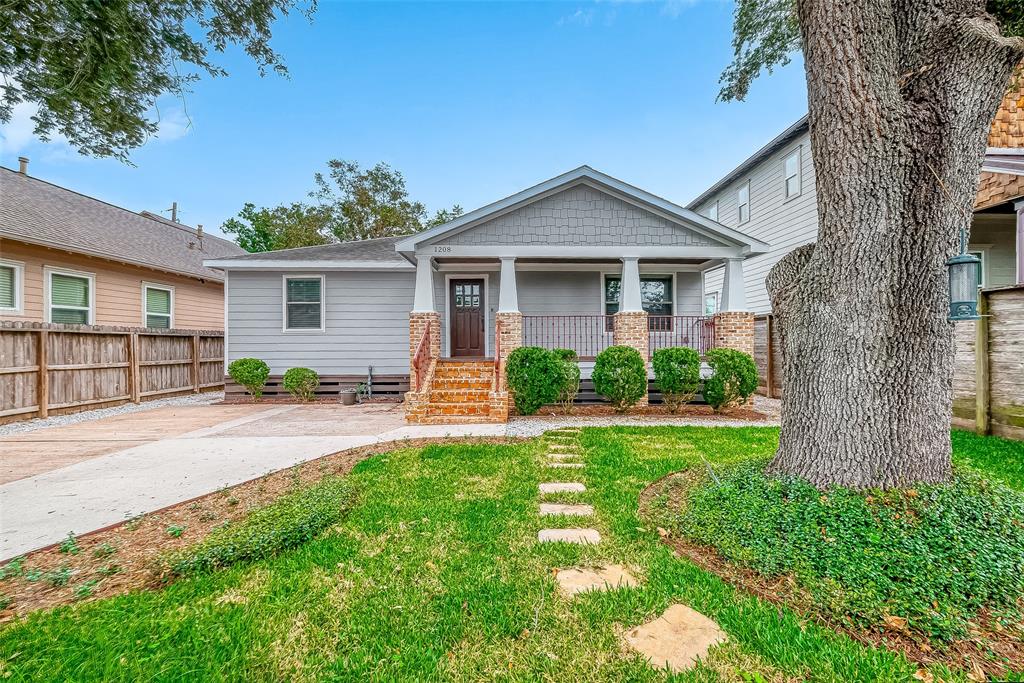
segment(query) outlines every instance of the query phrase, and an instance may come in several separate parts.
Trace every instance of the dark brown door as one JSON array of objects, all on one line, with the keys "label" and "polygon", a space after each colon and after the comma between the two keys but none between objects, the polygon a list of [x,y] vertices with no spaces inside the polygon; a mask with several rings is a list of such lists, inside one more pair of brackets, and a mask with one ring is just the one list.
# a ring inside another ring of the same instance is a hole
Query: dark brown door
[{"label": "dark brown door", "polygon": [[485,319],[484,302],[484,279],[451,279],[450,284],[449,300],[451,304],[451,356],[484,356],[485,350],[484,323]]}]

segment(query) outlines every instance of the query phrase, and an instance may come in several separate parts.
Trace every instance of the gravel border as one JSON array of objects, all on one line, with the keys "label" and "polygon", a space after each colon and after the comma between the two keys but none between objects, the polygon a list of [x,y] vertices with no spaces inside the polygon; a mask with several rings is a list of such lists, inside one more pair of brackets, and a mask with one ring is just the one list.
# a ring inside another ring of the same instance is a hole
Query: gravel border
[{"label": "gravel border", "polygon": [[224,400],[224,392],[203,392],[205,393],[146,401],[138,404],[128,403],[118,406],[50,417],[43,419],[35,419],[0,425],[0,436],[16,435],[50,427],[65,426],[121,415],[174,406],[196,406],[209,405]]}]

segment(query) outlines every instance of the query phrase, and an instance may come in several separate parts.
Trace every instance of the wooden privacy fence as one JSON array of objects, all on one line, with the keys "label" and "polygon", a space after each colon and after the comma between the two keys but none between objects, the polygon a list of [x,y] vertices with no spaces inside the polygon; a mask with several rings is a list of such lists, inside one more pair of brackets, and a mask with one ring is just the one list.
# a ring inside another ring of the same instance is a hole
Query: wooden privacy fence
[{"label": "wooden privacy fence", "polygon": [[[983,290],[979,294],[979,312],[983,317],[979,322],[961,322],[956,324],[956,352],[953,388],[953,426],[983,433],[1024,440],[1024,284]],[[776,322],[771,315],[755,316],[755,332],[754,353],[759,372],[759,393],[780,398],[782,393],[781,344]]]},{"label": "wooden privacy fence", "polygon": [[159,397],[222,387],[224,383],[224,340],[222,331],[136,328],[35,323],[0,322],[0,422],[46,416],[54,411],[67,412]]}]

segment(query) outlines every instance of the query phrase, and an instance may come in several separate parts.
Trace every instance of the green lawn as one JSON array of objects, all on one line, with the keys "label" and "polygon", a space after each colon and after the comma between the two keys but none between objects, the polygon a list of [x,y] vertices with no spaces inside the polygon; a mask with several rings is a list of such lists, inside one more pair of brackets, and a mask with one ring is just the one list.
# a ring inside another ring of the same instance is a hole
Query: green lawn
[{"label": "green lawn", "polygon": [[[674,680],[737,680],[908,681],[917,667],[889,651],[871,649],[738,591],[672,553],[636,516],[638,491],[662,475],[709,461],[722,464],[770,454],[776,446],[777,429],[681,428],[585,429],[580,438],[588,468],[580,472],[544,470],[544,439],[518,445],[449,445],[397,451],[363,461],[349,476],[359,498],[347,516],[325,534],[278,557],[180,581],[163,590],[138,593],[37,614],[0,632],[0,676],[12,680],[515,680],[666,680],[666,676],[621,649],[617,632],[644,622],[678,600],[715,619],[729,635],[730,643],[714,652],[708,663]],[[580,520],[542,520],[537,511],[539,481],[584,480],[589,491],[561,498],[592,503],[604,542],[593,548],[536,544],[536,531],[546,526],[576,526]],[[636,567],[642,587],[581,596],[571,601],[560,596],[551,572],[554,567],[615,562]],[[1020,487],[1024,446],[957,434],[957,459]],[[1015,462],[985,457],[987,443]],[[944,680],[961,680],[958,676],[935,670]]]}]

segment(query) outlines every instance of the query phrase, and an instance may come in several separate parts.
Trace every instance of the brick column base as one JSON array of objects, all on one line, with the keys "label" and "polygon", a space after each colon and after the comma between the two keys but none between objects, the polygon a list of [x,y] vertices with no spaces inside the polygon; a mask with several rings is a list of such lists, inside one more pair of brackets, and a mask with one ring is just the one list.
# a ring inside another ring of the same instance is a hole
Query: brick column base
[{"label": "brick column base", "polygon": [[500,345],[501,375],[496,379],[495,390],[491,394],[491,415],[496,421],[506,422],[510,413],[512,402],[508,392],[505,374],[505,364],[511,352],[522,346],[523,332],[522,314],[518,312],[497,312],[496,317],[496,324],[499,330],[498,334]]},{"label": "brick column base", "polygon": [[440,321],[440,314],[436,312],[411,312],[409,320],[409,336],[410,350],[409,354],[410,372],[410,391],[420,391],[420,387],[415,386],[415,374],[412,367],[412,362],[418,348],[421,339],[429,322],[431,335],[430,344],[430,359],[439,359],[441,352],[441,337],[442,333]]},{"label": "brick column base", "polygon": [[[615,345],[632,347],[638,351],[643,359],[646,367],[649,357],[649,338],[648,315],[644,310],[637,312],[620,312],[613,315],[613,340]],[[637,402],[637,406],[647,406],[648,398],[645,390],[644,396]]]},{"label": "brick column base", "polygon": [[[753,357],[754,353],[754,313],[748,312],[727,311],[715,314],[714,319],[714,344],[715,348],[729,348],[744,352]],[[753,404],[753,395],[742,405],[750,408]]]}]

